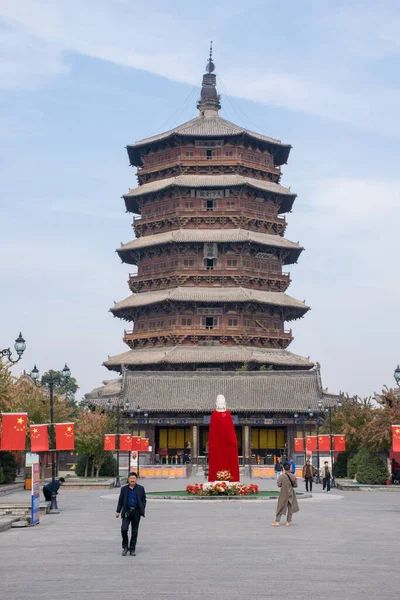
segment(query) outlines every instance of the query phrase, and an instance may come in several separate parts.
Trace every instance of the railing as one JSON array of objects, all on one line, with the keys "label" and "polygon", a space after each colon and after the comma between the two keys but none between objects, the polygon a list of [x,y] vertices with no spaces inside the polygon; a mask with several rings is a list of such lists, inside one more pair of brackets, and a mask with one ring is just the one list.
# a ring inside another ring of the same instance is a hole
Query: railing
[{"label": "railing", "polygon": [[250,208],[234,209],[227,208],[223,210],[221,209],[214,210],[197,207],[198,208],[171,208],[161,214],[157,214],[135,217],[133,219],[133,225],[160,221],[169,216],[188,217],[203,217],[208,216],[223,217],[227,217],[231,216],[236,217],[253,217],[274,223],[286,225],[286,218],[269,214],[267,211],[258,211]]},{"label": "railing", "polygon": [[126,341],[146,338],[151,337],[158,337],[167,335],[188,336],[236,337],[241,337],[251,335],[267,338],[292,340],[292,330],[287,330],[269,329],[261,327],[247,327],[243,326],[231,327],[222,325],[212,328],[207,328],[176,326],[143,330],[124,330],[124,338]]},{"label": "railing", "polygon": [[140,275],[136,273],[129,273],[129,278],[136,282],[144,281],[148,279],[161,278],[167,275],[175,275],[178,277],[182,275],[194,277],[218,277],[222,276],[239,277],[244,275],[253,277],[257,277],[265,279],[270,279],[290,283],[290,272],[276,273],[269,271],[261,271],[251,267],[244,267],[240,265],[220,268],[216,267],[210,267],[208,268],[201,265],[186,266],[180,265],[170,268],[165,268],[159,271],[153,270],[147,273]]},{"label": "railing", "polygon": [[280,175],[281,171],[279,167],[276,167],[272,164],[266,164],[248,159],[237,153],[236,155],[228,157],[215,156],[208,158],[181,157],[173,159],[167,159],[164,161],[158,161],[157,164],[150,164],[138,169],[138,175],[146,174],[173,167],[186,167],[209,166],[247,166],[251,168],[263,170],[275,174]]}]

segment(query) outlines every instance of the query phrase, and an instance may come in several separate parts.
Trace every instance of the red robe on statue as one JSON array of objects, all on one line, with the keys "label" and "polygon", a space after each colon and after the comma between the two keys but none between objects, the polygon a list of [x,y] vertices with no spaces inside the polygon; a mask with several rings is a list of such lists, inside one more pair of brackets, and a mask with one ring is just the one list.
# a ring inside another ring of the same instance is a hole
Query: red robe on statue
[{"label": "red robe on statue", "polygon": [[231,481],[235,482],[240,480],[239,471],[238,451],[237,440],[232,418],[230,411],[215,411],[211,415],[209,434],[209,468],[208,481],[217,481],[217,471],[228,470],[232,477]]}]

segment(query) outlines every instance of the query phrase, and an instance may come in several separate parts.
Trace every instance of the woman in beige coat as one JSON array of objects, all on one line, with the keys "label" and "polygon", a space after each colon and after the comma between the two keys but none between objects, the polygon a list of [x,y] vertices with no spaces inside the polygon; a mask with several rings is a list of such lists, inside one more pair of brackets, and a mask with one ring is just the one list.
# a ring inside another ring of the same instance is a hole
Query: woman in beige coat
[{"label": "woman in beige coat", "polygon": [[283,466],[284,468],[283,472],[278,479],[277,484],[280,489],[276,514],[276,520],[271,525],[276,527],[280,527],[280,520],[282,515],[286,515],[286,526],[289,527],[292,520],[292,514],[299,511],[298,503],[294,489],[297,487],[297,483],[296,476],[290,472],[290,466],[288,462],[285,462]]}]

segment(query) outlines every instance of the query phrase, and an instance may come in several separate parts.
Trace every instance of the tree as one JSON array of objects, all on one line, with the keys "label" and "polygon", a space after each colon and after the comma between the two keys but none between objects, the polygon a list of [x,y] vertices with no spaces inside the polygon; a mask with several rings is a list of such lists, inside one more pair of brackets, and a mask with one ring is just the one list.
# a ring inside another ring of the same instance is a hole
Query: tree
[{"label": "tree", "polygon": [[76,449],[86,455],[87,458],[84,477],[88,477],[89,462],[91,458],[92,466],[91,476],[99,476],[100,469],[107,459],[110,451],[104,451],[104,435],[115,429],[114,417],[97,409],[92,411],[85,409],[80,414],[76,426]]},{"label": "tree", "polygon": [[373,418],[370,423],[368,429],[363,431],[364,444],[372,450],[376,452],[385,451],[391,447],[392,441],[392,425],[400,422],[400,395],[395,393],[392,389],[388,389],[385,385],[381,395],[374,395],[378,406],[374,411]]},{"label": "tree", "polygon": [[[359,397],[353,398],[347,396],[343,398],[341,407],[332,409],[332,420],[333,432],[345,435],[347,452],[351,455],[356,453],[365,443],[365,433],[368,429],[373,419],[374,411],[371,398],[360,399]],[[321,429],[323,433],[329,432],[329,424],[327,419]]]}]

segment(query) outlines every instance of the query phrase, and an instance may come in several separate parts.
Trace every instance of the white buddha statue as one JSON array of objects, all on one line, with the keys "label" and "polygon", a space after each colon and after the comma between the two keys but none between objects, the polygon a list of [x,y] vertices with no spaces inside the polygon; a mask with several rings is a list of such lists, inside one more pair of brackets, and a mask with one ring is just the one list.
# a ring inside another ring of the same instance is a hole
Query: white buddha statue
[{"label": "white buddha statue", "polygon": [[221,412],[226,412],[226,410],[227,410],[225,397],[222,395],[218,395],[216,401],[216,411]]}]

